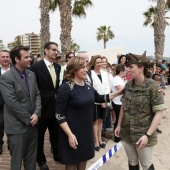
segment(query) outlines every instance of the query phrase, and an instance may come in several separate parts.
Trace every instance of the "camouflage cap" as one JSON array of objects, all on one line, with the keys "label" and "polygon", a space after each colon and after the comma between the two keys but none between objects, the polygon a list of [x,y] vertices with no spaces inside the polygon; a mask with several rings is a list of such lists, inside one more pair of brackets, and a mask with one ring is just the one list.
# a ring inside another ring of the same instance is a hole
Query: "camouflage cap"
[{"label": "camouflage cap", "polygon": [[127,64],[127,65],[141,63],[146,63],[147,62],[146,57],[146,50],[142,55],[138,55],[131,53],[126,54]]}]

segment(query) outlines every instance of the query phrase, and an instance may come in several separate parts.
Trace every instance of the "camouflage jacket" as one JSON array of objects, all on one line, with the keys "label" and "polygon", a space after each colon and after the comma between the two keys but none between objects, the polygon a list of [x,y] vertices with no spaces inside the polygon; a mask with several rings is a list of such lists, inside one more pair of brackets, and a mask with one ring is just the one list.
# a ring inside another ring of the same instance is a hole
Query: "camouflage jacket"
[{"label": "camouflage jacket", "polygon": [[[140,137],[144,135],[148,130],[150,126],[156,111],[165,110],[166,108],[165,104],[164,103],[164,99],[163,94],[160,87],[157,82],[149,78],[145,78],[144,83],[140,86],[136,85],[133,80],[130,81],[126,83],[124,91],[124,94],[121,100],[122,100],[124,115],[122,122],[121,129],[121,138],[125,141],[134,144],[138,141]],[[157,136],[155,131],[152,136],[147,145],[147,146],[151,146],[156,144],[157,142]]]}]

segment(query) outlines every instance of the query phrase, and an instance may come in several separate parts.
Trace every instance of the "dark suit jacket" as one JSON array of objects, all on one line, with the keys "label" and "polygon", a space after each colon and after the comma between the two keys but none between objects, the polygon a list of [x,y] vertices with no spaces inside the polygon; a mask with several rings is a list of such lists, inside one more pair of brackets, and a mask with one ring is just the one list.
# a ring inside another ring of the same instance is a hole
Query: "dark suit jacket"
[{"label": "dark suit jacket", "polygon": [[22,79],[17,71],[13,66],[10,70],[3,74],[0,78],[0,87],[3,99],[5,104],[4,107],[4,118],[5,132],[8,134],[23,134],[26,132],[29,125],[31,114],[37,114],[40,118],[41,112],[41,103],[40,94],[37,86],[35,74],[29,70],[25,70],[27,77],[29,88],[30,94],[28,94],[27,90],[23,83]]},{"label": "dark suit jacket", "polygon": [[[4,101],[1,93],[0,91],[0,109],[2,109],[4,105]],[[0,68],[0,77],[1,75],[1,66]]]},{"label": "dark suit jacket", "polygon": [[32,71],[35,73],[38,86],[39,90],[40,90],[41,98],[42,107],[41,116],[43,118],[50,118],[55,116],[55,101],[56,93],[59,87],[59,81],[60,83],[59,77],[61,66],[55,63],[54,64],[55,71],[57,79],[56,80],[56,88],[54,88],[51,76],[47,67],[43,59],[37,63],[33,64],[30,69]]}]

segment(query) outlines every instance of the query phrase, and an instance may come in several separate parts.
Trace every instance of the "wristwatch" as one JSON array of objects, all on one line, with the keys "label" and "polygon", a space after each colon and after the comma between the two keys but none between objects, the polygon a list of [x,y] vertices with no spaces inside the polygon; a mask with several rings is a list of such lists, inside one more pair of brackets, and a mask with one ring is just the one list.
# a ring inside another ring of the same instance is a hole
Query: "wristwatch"
[{"label": "wristwatch", "polygon": [[151,135],[149,135],[146,133],[145,132],[145,137],[146,135],[149,141],[151,139]]}]

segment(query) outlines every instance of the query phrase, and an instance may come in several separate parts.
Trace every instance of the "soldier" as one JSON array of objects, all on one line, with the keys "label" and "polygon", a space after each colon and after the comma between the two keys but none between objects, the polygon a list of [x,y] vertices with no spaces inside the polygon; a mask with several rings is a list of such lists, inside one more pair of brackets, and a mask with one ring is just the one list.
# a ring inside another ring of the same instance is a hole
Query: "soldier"
[{"label": "soldier", "polygon": [[126,83],[124,91],[124,94],[122,98],[122,105],[119,118],[117,127],[115,131],[115,135],[122,138],[128,159],[129,165],[129,170],[139,170],[139,160],[143,170],[154,170],[154,167],[152,163],[152,153],[154,145],[157,143],[157,134],[156,130],[163,116],[163,112],[166,108],[164,101],[163,94],[161,89],[157,82],[149,78],[147,78],[146,55],[139,56],[135,55],[131,54],[126,54],[127,62],[129,66],[129,70],[132,80]]}]

